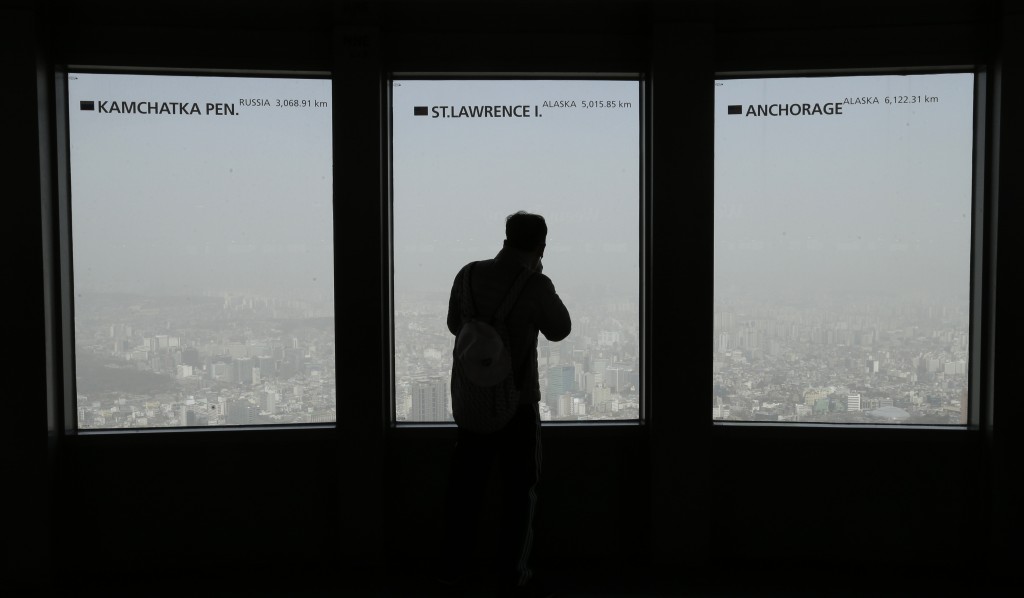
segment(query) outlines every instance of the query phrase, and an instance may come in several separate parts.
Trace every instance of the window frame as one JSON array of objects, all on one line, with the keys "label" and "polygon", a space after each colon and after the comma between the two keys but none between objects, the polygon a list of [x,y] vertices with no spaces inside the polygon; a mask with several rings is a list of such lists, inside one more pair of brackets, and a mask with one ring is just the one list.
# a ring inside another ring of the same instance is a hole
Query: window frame
[{"label": "window frame", "polygon": [[[59,399],[63,434],[67,436],[116,436],[121,435],[203,433],[270,430],[320,430],[337,428],[337,422],[297,423],[242,425],[174,426],[135,428],[107,428],[83,429],[79,427],[74,326],[75,317],[74,298],[74,270],[70,149],[70,107],[67,78],[73,74],[153,75],[195,77],[281,79],[305,79],[335,81],[330,70],[292,70],[245,68],[211,68],[149,67],[106,65],[69,64],[55,65],[53,70],[56,168],[57,191],[55,195],[57,226],[57,271],[59,292],[57,298],[60,321],[59,341],[54,348],[62,377]],[[332,220],[336,211],[337,182],[332,180]],[[333,146],[335,110],[332,85],[331,125]],[[337,247],[336,239],[332,239],[332,259],[336,263]]]},{"label": "window frame", "polygon": [[382,331],[385,358],[386,422],[390,430],[412,431],[447,430],[450,435],[457,427],[454,422],[414,422],[397,420],[395,363],[394,268],[393,110],[392,91],[394,82],[409,80],[460,81],[629,81],[638,84],[638,193],[639,259],[638,288],[639,358],[638,418],[634,419],[612,420],[575,420],[541,421],[542,427],[570,429],[617,428],[643,428],[647,422],[649,365],[647,357],[649,353],[649,299],[650,239],[651,187],[648,180],[650,123],[649,94],[650,76],[642,70],[586,71],[488,71],[419,69],[389,71],[383,79],[383,111],[386,119],[384,135],[385,155],[385,199],[383,204],[386,255],[382,294],[386,299],[385,327]]},{"label": "window frame", "polygon": [[978,431],[985,413],[992,403],[991,384],[983,370],[994,354],[991,339],[993,335],[988,319],[994,310],[991,273],[986,261],[987,251],[986,230],[994,230],[995,220],[994,211],[988,208],[991,202],[990,191],[986,185],[988,129],[992,127],[987,110],[990,84],[985,64],[938,64],[913,67],[878,67],[751,69],[715,70],[713,81],[755,79],[811,78],[900,75],[915,75],[968,73],[973,75],[971,194],[970,252],[968,277],[969,317],[968,325],[969,355],[967,390],[967,422],[959,424],[896,424],[874,423],[738,421],[710,419],[717,434],[734,434],[753,433],[759,436],[785,436],[787,430],[806,430],[805,434],[817,435],[834,429],[867,430],[972,431]]},{"label": "window frame", "polygon": [[[800,68],[791,55],[778,62],[771,51],[738,69],[736,55],[727,55],[724,60],[712,59],[713,54],[720,56],[722,48],[729,47],[728,53],[737,53],[731,47],[738,36],[735,31],[720,31],[712,35],[698,25],[690,27],[669,24],[658,28],[648,35],[616,34],[585,36],[583,48],[592,52],[597,57],[589,56],[581,60],[565,58],[570,54],[566,47],[581,40],[574,39],[558,49],[562,57],[551,62],[570,67],[557,71],[558,77],[573,74],[588,78],[605,73],[639,72],[641,77],[641,103],[643,114],[641,129],[641,149],[643,158],[640,176],[644,212],[640,221],[646,232],[641,249],[641,325],[644,333],[641,378],[642,390],[640,421],[620,422],[550,422],[545,425],[551,427],[583,425],[587,427],[633,425],[648,426],[665,413],[651,414],[652,395],[662,387],[651,377],[651,362],[654,355],[650,323],[654,291],[654,280],[651,256],[657,243],[649,236],[653,228],[652,211],[654,190],[653,165],[657,158],[652,140],[653,122],[651,108],[654,98],[651,88],[651,64],[662,67],[656,75],[661,99],[675,97],[671,88],[691,86],[693,81],[670,82],[664,74],[678,72],[690,60],[689,66],[697,65],[696,73],[686,77],[710,85],[716,79],[729,76],[804,76],[808,73],[835,74],[869,74],[913,72],[918,73],[945,72],[949,69],[969,69],[976,73],[975,117],[974,212],[972,219],[971,330],[971,379],[969,383],[970,418],[967,428],[973,430],[991,419],[994,385],[992,360],[995,351],[993,326],[995,309],[994,268],[996,217],[994,210],[990,208],[992,189],[986,182],[993,175],[993,165],[986,164],[985,157],[991,142],[988,130],[993,126],[989,96],[995,78],[986,77],[987,67],[984,61],[975,60],[969,61],[929,60],[927,52],[909,55],[925,60],[905,60],[908,51],[897,52],[895,61],[922,65],[914,68],[879,66],[868,64],[852,68]],[[341,106],[346,100],[340,96],[337,84],[347,76],[337,75],[353,64],[361,68],[360,77],[367,78],[367,73],[376,78],[381,93],[382,123],[379,130],[382,144],[381,169],[382,197],[379,208],[382,220],[381,250],[386,256],[390,250],[390,232],[384,224],[390,222],[390,178],[387,142],[390,138],[389,116],[390,102],[385,96],[390,83],[389,74],[426,73],[449,75],[453,73],[490,73],[465,67],[480,64],[474,57],[447,58],[440,61],[445,68],[438,69],[424,68],[424,63],[431,61],[430,55],[442,56],[466,41],[459,35],[426,34],[423,38],[436,41],[438,46],[425,55],[408,54],[398,59],[397,55],[415,45],[414,41],[401,41],[389,33],[383,35],[374,28],[356,27],[335,27],[331,39],[341,40],[330,60],[290,57],[282,60],[291,68],[267,70],[244,64],[242,68],[224,68],[223,62],[207,59],[196,61],[201,67],[187,68],[172,65],[155,67],[140,66],[145,60],[138,57],[119,56],[108,48],[97,53],[91,49],[85,51],[81,48],[59,48],[58,53],[92,57],[86,60],[55,62],[51,71],[55,81],[56,107],[53,112],[55,152],[54,161],[56,166],[53,178],[57,185],[57,192],[54,196],[55,231],[53,269],[55,305],[52,310],[56,315],[52,335],[48,340],[55,369],[54,373],[60,377],[54,386],[55,400],[47,403],[57,407],[52,418],[67,435],[137,433],[142,430],[78,431],[76,423],[68,424],[75,418],[73,389],[69,389],[69,380],[73,380],[73,366],[67,358],[66,343],[74,343],[67,333],[73,321],[64,300],[69,291],[66,285],[71,267],[70,257],[65,246],[68,173],[66,151],[67,144],[66,83],[62,79],[70,68],[74,70],[92,68],[104,71],[150,73],[157,71],[174,71],[193,74],[205,71],[217,76],[233,71],[243,75],[260,76],[278,74],[282,76],[303,76],[309,73],[328,73],[328,77],[335,83],[334,98],[334,117],[332,121],[336,164],[352,151],[345,146],[351,142],[339,138]],[[372,423],[379,423],[381,432],[393,427],[394,399],[392,365],[393,352],[390,343],[393,327],[390,323],[391,304],[381,305],[383,326],[381,376],[380,419]],[[668,409],[676,416],[683,415],[681,426],[685,429],[699,430],[780,426],[788,430],[796,430],[809,424],[760,422],[716,422],[711,419],[710,408],[672,408]],[[496,55],[496,63],[519,67],[539,62],[538,54],[533,57],[510,59],[504,50],[496,50],[509,36],[497,36],[486,49]],[[604,48],[610,40],[638,40],[653,39],[653,48],[639,43],[623,57],[619,56],[612,57]],[[666,49],[680,46],[698,49],[699,57],[681,61],[666,53]],[[667,37],[678,31],[691,31],[697,40],[692,42],[668,41]],[[388,271],[382,274],[382,296],[387,298],[383,303],[390,302],[390,270],[381,264]],[[337,211],[339,188],[349,189],[349,184],[340,181],[341,177],[335,174],[335,215]],[[922,429],[921,426],[886,425],[868,427],[887,430]],[[501,73],[537,73],[531,68],[509,68]],[[967,50],[958,47],[942,55],[946,56],[964,56]],[[156,433],[193,429],[159,428],[144,431]],[[270,429],[280,429],[291,426],[310,426],[307,424],[272,425]],[[335,255],[343,250],[335,236]],[[455,427],[450,424],[426,424],[432,427]],[[829,56],[818,57],[819,63],[828,64]],[[673,126],[659,128],[659,132],[672,132]],[[377,385],[367,384],[367,391],[377,391]],[[350,93],[359,95],[366,89],[355,88]],[[693,418],[694,413],[706,413],[706,418]],[[224,431],[238,431],[242,426],[231,426]],[[406,423],[401,428],[411,429],[418,424]],[[347,100],[349,104],[359,104],[363,99]],[[942,426],[942,430],[961,429],[955,426]],[[659,122],[665,122],[664,111],[659,113]],[[777,33],[769,27],[764,34],[773,35]],[[710,66],[710,70],[706,75],[700,66]],[[167,62],[165,57],[152,62],[156,64]],[[556,72],[548,70],[541,73],[545,77]],[[847,427],[851,424],[829,424],[836,427]],[[366,185],[362,182],[354,185],[359,190]],[[369,47],[362,43],[362,39],[370,39]],[[677,124],[681,119],[674,116],[672,124]],[[705,199],[713,204],[713,194]],[[280,60],[263,63],[282,64]],[[110,64],[123,64],[128,66],[115,67]],[[257,58],[250,61],[254,64],[261,61]],[[763,68],[774,61],[772,68]],[[328,427],[340,427],[336,422]],[[322,423],[311,427],[324,427]],[[657,396],[666,394],[663,389]],[[849,32],[843,32],[843,36],[849,36]],[[659,212],[666,213],[663,206]]]}]

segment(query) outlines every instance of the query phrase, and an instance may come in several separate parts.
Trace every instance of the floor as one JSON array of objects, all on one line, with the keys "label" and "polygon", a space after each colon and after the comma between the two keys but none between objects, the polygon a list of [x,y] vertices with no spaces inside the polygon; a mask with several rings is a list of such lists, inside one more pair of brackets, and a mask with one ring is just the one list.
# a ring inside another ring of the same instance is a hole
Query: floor
[{"label": "floor", "polygon": [[[431,572],[404,564],[389,572],[354,572],[332,567],[301,571],[290,570],[285,575],[266,562],[261,565],[254,561],[253,566],[214,573],[215,583],[201,566],[150,573],[141,578],[128,576],[114,568],[100,575],[78,578],[74,582],[107,598],[119,597],[174,598],[254,598],[348,597],[361,598],[674,598],[865,598],[1014,597],[1019,594],[994,582],[988,584],[977,571],[957,569],[953,563],[938,563],[924,571],[908,573],[897,565],[866,561],[860,569],[842,565],[830,571],[785,566],[753,571],[750,566],[735,566],[733,570],[680,570],[664,573],[657,582],[650,575],[625,573],[609,565],[582,570],[545,570],[543,589],[548,591],[537,593],[505,593],[480,580],[455,589],[438,584]],[[44,583],[20,589],[9,583],[4,588],[14,590],[11,596],[51,596]],[[885,571],[901,573],[896,580],[881,573]]]},{"label": "floor", "polygon": [[660,581],[651,581],[648,576],[585,573],[572,571],[548,572],[544,580],[544,592],[539,594],[516,594],[498,591],[482,583],[472,584],[467,588],[456,590],[439,585],[426,575],[393,575],[385,588],[364,590],[366,597],[377,596],[384,598],[431,598],[435,597],[500,598],[507,596],[544,596],[550,598],[720,598],[771,597],[816,598],[886,598],[989,597],[1016,596],[1017,592],[984,584],[984,580],[972,579],[972,571],[951,572],[937,562],[934,570],[916,575],[906,574],[897,580],[878,573],[885,567],[869,566],[858,572],[847,568],[829,572],[800,571],[798,567],[787,570],[760,571],[754,574],[710,572],[664,576]]}]

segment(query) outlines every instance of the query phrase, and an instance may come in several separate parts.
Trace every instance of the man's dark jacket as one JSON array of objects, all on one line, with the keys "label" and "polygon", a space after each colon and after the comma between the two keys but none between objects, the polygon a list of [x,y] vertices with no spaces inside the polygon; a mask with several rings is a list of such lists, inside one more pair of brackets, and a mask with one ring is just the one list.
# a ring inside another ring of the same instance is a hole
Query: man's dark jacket
[{"label": "man's dark jacket", "polygon": [[[568,311],[556,292],[552,280],[542,273],[534,273],[527,282],[514,306],[506,319],[514,378],[523,402],[538,402],[540,398],[537,353],[538,331],[551,341],[561,341],[571,332],[571,323]],[[463,267],[454,280],[448,308],[447,325],[452,334],[457,334],[462,322],[461,300],[464,277],[468,268],[472,265],[471,285],[474,303],[479,317],[492,318],[518,275],[528,264],[528,254],[506,245],[494,259],[471,263]]]}]

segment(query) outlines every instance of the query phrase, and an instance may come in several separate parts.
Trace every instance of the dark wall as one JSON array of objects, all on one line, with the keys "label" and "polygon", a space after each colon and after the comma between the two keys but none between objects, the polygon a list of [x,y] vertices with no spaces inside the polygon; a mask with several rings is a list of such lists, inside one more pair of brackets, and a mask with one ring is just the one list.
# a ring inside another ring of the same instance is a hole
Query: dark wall
[{"label": "dark wall", "polygon": [[[452,429],[392,429],[387,423],[384,287],[384,146],[380,96],[390,70],[630,70],[642,72],[650,81],[648,260],[648,425],[607,428],[546,427],[536,557],[543,563],[602,572],[629,570],[659,573],[668,585],[715,579],[721,572],[746,571],[752,577],[797,571],[827,577],[854,567],[916,579],[954,578],[968,584],[1000,572],[991,566],[1017,554],[1012,542],[1019,530],[1016,437],[1006,429],[1022,419],[1011,372],[1021,353],[1016,291],[1005,281],[989,293],[984,319],[996,333],[984,335],[981,425],[971,430],[851,430],[712,427],[706,343],[670,344],[680,333],[705,339],[712,324],[683,315],[711,311],[711,80],[716,70],[870,67],[988,64],[995,132],[987,138],[989,161],[1003,165],[986,173],[988,188],[999,191],[989,226],[987,264],[1012,276],[1017,240],[1024,154],[1020,111],[1004,109],[1021,98],[1023,19],[996,2],[866,3],[861,11],[812,3],[620,2],[495,4],[456,2],[308,2],[279,9],[274,3],[186,3],[170,14],[135,3],[82,4],[54,2],[1,11],[5,180],[9,182],[9,277],[18,283],[18,317],[11,318],[20,365],[8,402],[4,469],[14,533],[5,534],[6,567],[40,574],[58,568],[80,581],[193,584],[192,572],[204,571],[225,583],[331,587],[346,568],[369,575],[402,573],[430,561],[440,527],[442,494],[454,437]],[[332,69],[335,73],[336,212],[368,225],[336,235],[338,255],[364,257],[339,274],[377,282],[380,293],[339,295],[339,312],[371,314],[348,327],[339,359],[361,364],[376,375],[342,399],[351,409],[335,429],[66,436],[50,424],[64,407],[57,399],[61,378],[47,371],[47,313],[57,316],[43,292],[56,282],[46,242],[55,231],[50,199],[55,159],[51,66],[67,63],[142,66]],[[687,368],[693,384],[669,384],[662,372]],[[678,263],[690,263],[680,287]]]},{"label": "dark wall", "polygon": [[48,558],[49,537],[50,491],[54,437],[48,431],[47,398],[48,363],[45,343],[42,226],[44,209],[40,197],[48,195],[49,170],[40,158],[49,148],[46,123],[50,109],[45,87],[45,66],[40,57],[39,25],[32,11],[0,10],[0,57],[5,81],[0,98],[0,123],[4,132],[2,173],[5,184],[5,267],[7,279],[15,284],[8,296],[7,330],[10,335],[6,355],[15,372],[5,394],[6,431],[1,435],[3,449],[0,453],[5,500],[11,515],[8,533],[2,534],[4,547],[3,562],[17,570],[36,566]]},{"label": "dark wall", "polygon": [[1024,301],[1019,284],[1015,284],[1014,265],[1021,254],[1021,241],[1017,226],[1023,219],[1024,179],[1016,165],[1024,164],[1024,115],[1013,107],[1016,98],[1024,97],[1024,14],[1019,6],[1015,13],[1003,19],[999,33],[1001,46],[1000,59],[996,62],[997,88],[993,95],[999,124],[993,137],[995,166],[990,174],[992,186],[998,193],[998,221],[993,228],[999,262],[994,267],[1003,271],[1003,276],[998,278],[994,295],[998,307],[995,323],[996,335],[992,342],[994,356],[989,365],[992,371],[994,403],[985,423],[988,466],[993,477],[991,542],[996,549],[1000,571],[1009,577],[1019,559],[1022,528],[1020,507],[1024,502],[1020,455],[1024,453],[1022,435],[1013,427],[1024,415],[1024,402],[1020,401],[1013,367],[1024,359],[1024,345],[1016,341],[1024,331],[1024,321],[1017,308]]},{"label": "dark wall", "polygon": [[186,588],[203,579],[203,587],[280,589],[300,578],[306,588],[328,587],[338,560],[339,524],[346,502],[339,492],[336,434],[331,430],[277,431],[273,435],[242,431],[226,436],[202,431],[132,438],[102,437],[69,439],[57,489],[59,510],[55,515],[60,531],[55,552],[70,578],[79,579],[87,586],[105,587],[116,577],[118,591],[134,588],[147,592]]}]

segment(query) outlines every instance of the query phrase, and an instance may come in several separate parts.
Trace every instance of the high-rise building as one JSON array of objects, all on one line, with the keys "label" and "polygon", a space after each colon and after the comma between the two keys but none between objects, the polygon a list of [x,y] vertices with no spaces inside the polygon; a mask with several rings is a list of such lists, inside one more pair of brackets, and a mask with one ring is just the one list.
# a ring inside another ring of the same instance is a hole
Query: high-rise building
[{"label": "high-rise building", "polygon": [[211,364],[210,369],[211,378],[217,381],[230,383],[234,381],[234,369],[233,364],[222,362],[216,362]]},{"label": "high-rise building", "polygon": [[592,403],[595,412],[602,413],[611,411],[611,400],[612,394],[611,389],[602,384],[594,386],[592,393]]},{"label": "high-rise building", "polygon": [[270,414],[274,414],[276,411],[276,407],[280,397],[276,391],[268,390],[263,393],[261,407],[263,411]]},{"label": "high-rise building", "polygon": [[239,383],[249,385],[253,383],[253,359],[246,357],[244,358],[235,359],[235,364],[236,374],[235,378]]},{"label": "high-rise building", "polygon": [[559,396],[575,390],[575,366],[571,365],[557,365],[548,368],[547,373],[547,394],[549,404],[556,412],[559,411],[556,402]]},{"label": "high-rise building", "polygon": [[560,418],[569,417],[573,414],[573,398],[568,394],[562,394],[556,397],[556,416]]},{"label": "high-rise building", "polygon": [[612,346],[620,341],[620,334],[616,331],[600,330],[598,337],[598,346],[607,347]]},{"label": "high-rise building", "polygon": [[304,369],[305,359],[305,354],[301,349],[295,348],[284,349],[284,362],[288,367],[288,371],[292,373],[299,372]]},{"label": "high-rise building", "polygon": [[828,393],[821,389],[812,389],[805,392],[804,397],[804,404],[812,407],[818,403],[816,402],[827,397]]},{"label": "high-rise building", "polygon": [[204,413],[200,413],[191,407],[185,410],[184,425],[189,427],[198,426],[205,426],[209,424],[208,418]]},{"label": "high-rise building", "polygon": [[632,366],[620,363],[610,365],[606,368],[603,382],[607,386],[617,391],[619,391],[629,387],[630,383],[630,375],[632,372]]},{"label": "high-rise building", "polygon": [[194,347],[187,347],[181,350],[181,356],[182,364],[194,367],[198,367],[202,365],[198,349]]},{"label": "high-rise building", "polygon": [[272,377],[276,375],[276,360],[270,356],[264,355],[256,358],[256,364],[259,368],[262,378],[264,379]]},{"label": "high-rise building", "polygon": [[242,399],[228,402],[226,413],[226,423],[236,425],[244,425],[256,423],[258,414],[258,407],[247,400]]},{"label": "high-rise building", "polygon": [[411,386],[411,407],[409,415],[409,421],[449,421],[453,418],[449,416],[447,406],[448,400],[448,385],[445,378],[438,376],[414,381]]},{"label": "high-rise building", "polygon": [[861,411],[861,395],[858,393],[849,393],[847,399],[847,412]]}]

